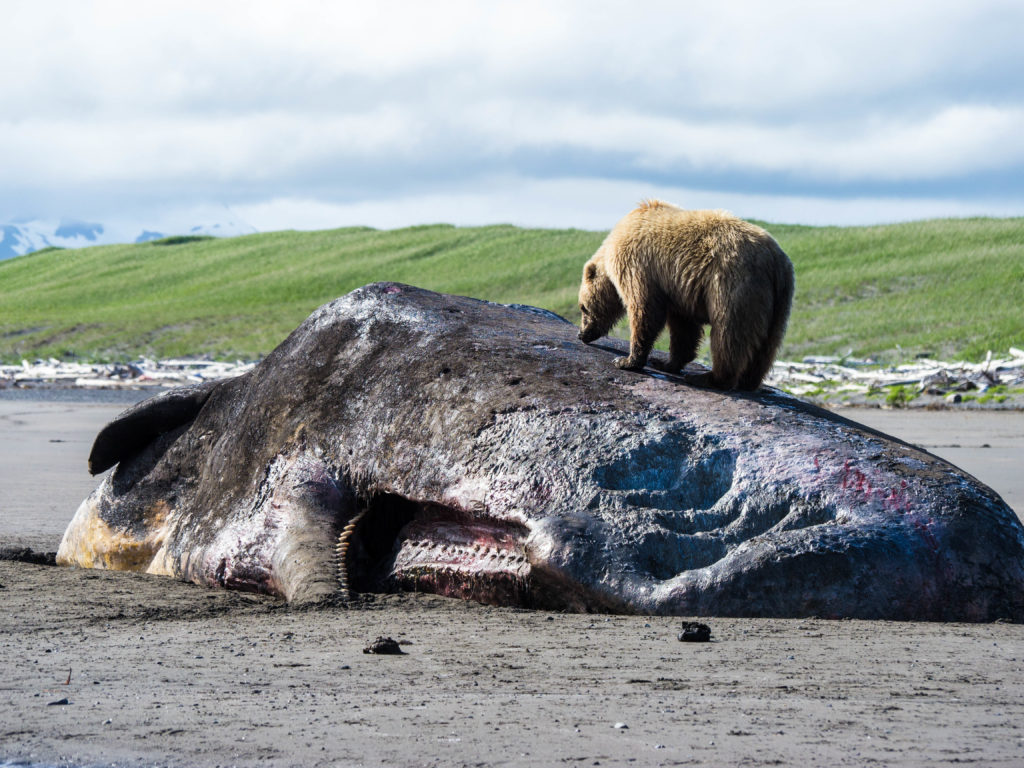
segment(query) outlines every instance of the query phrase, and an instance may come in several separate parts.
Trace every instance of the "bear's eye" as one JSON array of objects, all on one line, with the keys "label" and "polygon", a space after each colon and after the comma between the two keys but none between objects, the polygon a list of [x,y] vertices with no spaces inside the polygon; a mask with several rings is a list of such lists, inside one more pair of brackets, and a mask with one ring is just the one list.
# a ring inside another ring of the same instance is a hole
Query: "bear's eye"
[{"label": "bear's eye", "polygon": [[582,314],[586,315],[589,314],[585,305],[581,304],[580,303],[579,308]]}]

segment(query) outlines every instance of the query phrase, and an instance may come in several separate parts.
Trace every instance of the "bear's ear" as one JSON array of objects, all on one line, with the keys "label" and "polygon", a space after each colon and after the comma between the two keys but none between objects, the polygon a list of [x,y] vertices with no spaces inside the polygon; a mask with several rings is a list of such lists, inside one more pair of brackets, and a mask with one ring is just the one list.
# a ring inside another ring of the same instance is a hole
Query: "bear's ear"
[{"label": "bear's ear", "polygon": [[592,280],[596,279],[597,275],[597,268],[596,264],[592,263],[588,263],[585,268],[584,277],[588,280]]}]

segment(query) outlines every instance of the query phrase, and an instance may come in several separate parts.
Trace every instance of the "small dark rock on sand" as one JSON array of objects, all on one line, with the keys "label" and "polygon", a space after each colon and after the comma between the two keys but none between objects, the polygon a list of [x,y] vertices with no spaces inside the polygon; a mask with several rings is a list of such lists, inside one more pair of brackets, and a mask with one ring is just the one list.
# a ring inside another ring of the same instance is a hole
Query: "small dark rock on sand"
[{"label": "small dark rock on sand", "polygon": [[683,622],[681,631],[678,636],[679,640],[685,642],[710,642],[711,630],[708,625],[698,622]]},{"label": "small dark rock on sand", "polygon": [[19,562],[40,565],[56,565],[56,552],[38,552],[26,547],[0,547],[0,561],[6,561]]},{"label": "small dark rock on sand", "polygon": [[366,654],[386,654],[397,655],[404,654],[399,645],[399,643],[390,637],[379,636],[362,651]]}]

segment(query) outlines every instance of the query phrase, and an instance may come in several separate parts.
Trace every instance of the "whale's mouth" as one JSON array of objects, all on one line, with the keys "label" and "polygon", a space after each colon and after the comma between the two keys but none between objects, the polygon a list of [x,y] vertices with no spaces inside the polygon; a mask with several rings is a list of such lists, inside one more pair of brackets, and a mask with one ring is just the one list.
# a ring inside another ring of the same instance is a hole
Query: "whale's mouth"
[{"label": "whale's mouth", "polygon": [[528,531],[523,525],[488,518],[431,502],[417,501],[391,493],[376,493],[361,501],[362,512],[344,539],[344,546],[339,548],[339,581],[348,593],[409,591],[432,593],[490,604],[535,607],[531,588],[531,568],[524,545]]}]

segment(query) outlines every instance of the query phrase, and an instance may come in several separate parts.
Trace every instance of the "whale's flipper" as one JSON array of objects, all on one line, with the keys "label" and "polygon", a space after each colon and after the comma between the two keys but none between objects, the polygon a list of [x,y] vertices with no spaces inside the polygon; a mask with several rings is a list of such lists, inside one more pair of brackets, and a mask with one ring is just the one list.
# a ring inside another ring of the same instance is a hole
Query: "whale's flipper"
[{"label": "whale's flipper", "polygon": [[194,419],[219,381],[211,381],[171,390],[136,404],[119,415],[99,432],[94,442],[88,461],[89,472],[94,475],[103,472],[124,459],[136,454],[157,437],[189,422]]}]

